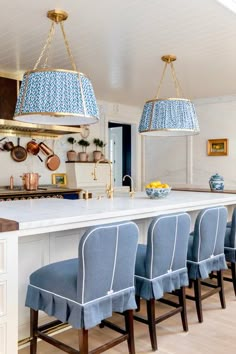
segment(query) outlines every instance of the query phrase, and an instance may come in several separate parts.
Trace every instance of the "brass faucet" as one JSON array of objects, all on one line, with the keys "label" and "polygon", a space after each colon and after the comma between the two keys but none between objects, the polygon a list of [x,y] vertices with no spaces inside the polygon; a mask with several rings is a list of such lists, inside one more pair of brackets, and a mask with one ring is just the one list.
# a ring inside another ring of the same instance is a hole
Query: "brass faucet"
[{"label": "brass faucet", "polygon": [[135,193],[134,186],[133,178],[129,175],[125,175],[123,178],[123,182],[124,181],[126,177],[130,178],[131,182],[131,186],[129,194],[131,198],[133,198]]},{"label": "brass faucet", "polygon": [[106,193],[108,198],[113,198],[114,188],[113,190],[113,185],[112,180],[113,182],[112,167],[112,162],[110,160],[104,159],[99,159],[95,164],[94,169],[92,174],[94,178],[92,179],[97,180],[96,170],[99,163],[102,162],[106,162],[108,163],[110,168],[109,171],[109,185],[107,185]]},{"label": "brass faucet", "polygon": [[81,189],[79,193],[80,194],[80,198],[87,200],[89,199],[89,193],[87,189],[86,190],[82,189]]}]

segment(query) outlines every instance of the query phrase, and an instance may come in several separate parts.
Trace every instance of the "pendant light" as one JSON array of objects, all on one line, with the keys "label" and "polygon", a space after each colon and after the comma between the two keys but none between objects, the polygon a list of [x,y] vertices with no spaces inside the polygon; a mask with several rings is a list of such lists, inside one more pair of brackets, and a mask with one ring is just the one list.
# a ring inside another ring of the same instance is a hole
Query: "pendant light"
[{"label": "pendant light", "polygon": [[[36,63],[33,70],[27,71],[24,75],[17,102],[14,117],[15,120],[28,123],[59,125],[88,125],[98,122],[99,118],[98,109],[92,85],[89,78],[82,73],[77,71],[75,64],[64,29],[63,22],[67,19],[68,15],[65,11],[59,10],[52,10],[47,12],[47,16],[51,21],[51,27],[46,42]],[[55,24],[60,26],[67,52],[72,66],[72,70],[49,68],[47,66],[48,58],[48,54],[55,30]],[[44,58],[43,68],[39,68],[39,65]]]},{"label": "pendant light", "polygon": [[[175,72],[173,63],[176,59],[176,56],[172,55],[165,55],[161,58],[165,63],[165,64],[159,85],[156,97],[152,100],[148,100],[145,104],[139,126],[139,133],[150,136],[177,136],[194,135],[199,133],[199,127],[197,117],[193,103],[188,99],[184,98],[180,98],[181,89]],[[159,98],[160,89],[163,82],[168,63],[170,66],[173,79],[176,91],[176,98]]]}]

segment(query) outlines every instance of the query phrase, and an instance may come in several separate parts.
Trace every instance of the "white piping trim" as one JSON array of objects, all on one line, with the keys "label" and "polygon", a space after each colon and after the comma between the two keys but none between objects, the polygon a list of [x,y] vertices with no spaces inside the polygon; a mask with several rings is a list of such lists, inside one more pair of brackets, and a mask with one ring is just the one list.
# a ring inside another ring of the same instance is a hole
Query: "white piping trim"
[{"label": "white piping trim", "polygon": [[170,274],[172,274],[183,271],[183,270],[187,271],[187,268],[185,267],[183,268],[181,268],[177,270],[175,270],[170,273],[166,273],[161,275],[154,278],[148,278],[137,275],[134,276],[141,279],[144,279],[151,282],[154,280],[165,277],[166,276]]},{"label": "white piping trim", "polygon": [[129,224],[134,225],[136,226],[137,230],[139,230],[137,226],[134,222],[121,222],[123,223],[119,223],[116,225],[113,224],[109,225],[101,226],[94,228],[89,232],[84,241],[82,248],[82,260],[83,266],[82,283],[82,294],[81,299],[82,297],[82,303],[84,303],[84,299],[85,285],[85,278],[86,276],[85,271],[85,267],[84,250],[85,244],[87,241],[89,237],[95,231],[100,229],[113,228],[114,226],[129,225]]},{"label": "white piping trim", "polygon": [[154,254],[153,239],[154,229],[159,221],[163,219],[170,218],[174,217],[173,216],[177,217],[185,215],[187,215],[189,218],[190,220],[190,215],[187,213],[181,213],[177,215],[175,214],[171,215],[171,214],[166,216],[162,216],[157,220],[156,221],[153,226],[151,232],[151,269],[150,271],[151,279],[155,279],[157,278],[152,278],[153,276],[153,252]]},{"label": "white piping trim", "polygon": [[134,287],[129,287],[118,291],[111,294],[106,295],[87,302],[85,303],[80,303],[76,301],[65,297],[47,290],[44,289],[31,284],[27,285],[34,288],[35,288],[47,293],[51,294],[55,296],[66,300],[79,305],[81,306],[85,306],[86,305],[97,301],[98,300],[104,299],[111,296],[124,292],[126,292],[126,290],[134,290]]},{"label": "white piping trim", "polygon": [[218,208],[217,223],[215,237],[215,239],[212,253],[211,257],[211,259],[214,255],[216,244],[218,234],[219,224],[219,210]]},{"label": "white piping trim", "polygon": [[223,255],[224,255],[224,253],[220,253],[222,254],[213,255],[213,257],[209,258],[199,261],[197,261],[187,260],[187,264],[188,262],[191,263],[197,264],[208,261],[209,259],[218,258]]},{"label": "white piping trim", "polygon": [[217,210],[221,209],[225,209],[225,207],[218,207],[216,208],[210,208],[205,210],[201,216],[199,223],[199,237],[200,235],[199,239],[198,254],[198,261],[195,263],[199,262],[200,254],[201,238],[201,231],[200,233],[201,223],[203,218],[207,212],[213,210],[217,209]]},{"label": "white piping trim", "polygon": [[236,250],[236,248],[234,247],[230,247],[224,246],[224,249]]},{"label": "white piping trim", "polygon": [[175,254],[176,245],[177,237],[178,221],[178,216],[175,217],[176,221],[175,234],[174,245],[173,249],[171,262],[168,272],[172,272],[172,268]]},{"label": "white piping trim", "polygon": [[119,236],[119,226],[117,226],[116,229],[116,242],[115,251],[113,267],[111,282],[110,287],[110,292],[109,290],[108,294],[113,293],[113,287],[114,277],[116,269],[117,261],[118,244],[119,240],[118,241]]}]

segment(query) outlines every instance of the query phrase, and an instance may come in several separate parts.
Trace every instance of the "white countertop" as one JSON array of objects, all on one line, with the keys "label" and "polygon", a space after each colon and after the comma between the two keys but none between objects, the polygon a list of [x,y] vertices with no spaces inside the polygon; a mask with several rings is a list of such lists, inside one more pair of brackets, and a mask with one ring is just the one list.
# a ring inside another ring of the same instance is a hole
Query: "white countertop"
[{"label": "white countertop", "polygon": [[172,212],[198,210],[207,207],[217,205],[236,205],[236,194],[207,193],[195,192],[172,191],[167,198],[154,200],[149,199],[144,192],[136,193],[134,198],[124,197],[116,197],[112,199],[103,198],[100,200],[95,199],[81,200],[46,199],[14,201],[0,202],[0,217],[14,220],[19,223],[19,235],[26,235],[35,232],[39,233],[70,229],[109,222],[140,219],[151,217],[160,214]]}]

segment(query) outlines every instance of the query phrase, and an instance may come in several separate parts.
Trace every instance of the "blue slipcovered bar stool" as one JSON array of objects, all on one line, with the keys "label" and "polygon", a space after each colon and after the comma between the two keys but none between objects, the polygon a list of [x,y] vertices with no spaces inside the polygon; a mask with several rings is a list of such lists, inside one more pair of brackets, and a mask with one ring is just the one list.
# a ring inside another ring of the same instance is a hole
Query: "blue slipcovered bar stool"
[{"label": "blue slipcovered bar stool", "polygon": [[[227,209],[224,207],[212,207],[201,211],[198,215],[195,223],[194,232],[190,235],[189,240],[187,260],[189,278],[194,284],[194,295],[186,295],[187,299],[194,300],[195,302],[199,322],[203,322],[202,305],[202,301],[212,295],[218,292],[222,308],[226,307],[225,301],[222,270],[227,269],[224,252],[224,241],[227,219]],[[217,272],[217,284],[209,283],[201,280],[208,278],[210,274],[215,271]],[[210,286],[212,289],[202,295],[201,285]]]},{"label": "blue slipcovered bar stool", "polygon": [[[77,258],[50,264],[39,269],[31,274],[26,299],[26,306],[30,307],[31,319],[31,333],[30,354],[36,354],[37,348],[37,337],[42,339],[68,353],[76,353],[85,354],[90,353],[88,347],[88,329],[97,325],[106,326],[119,332],[121,335],[96,349],[92,349],[92,353],[101,353],[122,342],[128,340],[128,353],[135,354],[133,327],[133,311],[136,307],[134,281],[134,273],[135,261],[138,239],[138,229],[136,224],[132,222],[124,222],[99,226],[88,229],[83,236],[79,244],[79,257]],[[61,342],[45,333],[51,326],[60,323],[68,323],[74,328],[79,329],[79,351]],[[124,313],[125,317],[125,329],[121,328],[105,319],[112,316],[113,311]],[[38,327],[38,310],[42,310],[51,316],[55,316],[57,320]]]},{"label": "blue slipcovered bar stool", "polygon": [[[185,295],[185,288],[188,284],[188,276],[186,262],[188,241],[190,229],[190,216],[186,213],[178,213],[180,214],[165,215],[156,217],[151,223],[148,230],[148,234],[147,245],[143,245],[139,244],[137,253],[135,271],[135,280],[136,298],[139,310],[140,306],[140,297],[146,300],[147,315],[146,318],[134,315],[134,319],[148,325],[152,349],[157,350],[156,324],[178,313],[181,313],[182,323],[184,331],[188,331]],[[163,315],[156,317],[155,312],[155,307],[156,299],[168,305],[176,307]],[[179,304],[178,302],[163,298],[165,292],[172,292],[178,289],[178,291],[174,294],[179,296]]]},{"label": "blue slipcovered bar stool", "polygon": [[228,223],[227,224],[225,237],[224,250],[226,261],[229,262],[229,267],[231,270],[231,278],[229,277],[224,276],[224,280],[233,282],[234,291],[236,296],[236,208],[235,208],[232,215],[232,221]]}]

